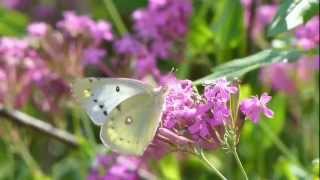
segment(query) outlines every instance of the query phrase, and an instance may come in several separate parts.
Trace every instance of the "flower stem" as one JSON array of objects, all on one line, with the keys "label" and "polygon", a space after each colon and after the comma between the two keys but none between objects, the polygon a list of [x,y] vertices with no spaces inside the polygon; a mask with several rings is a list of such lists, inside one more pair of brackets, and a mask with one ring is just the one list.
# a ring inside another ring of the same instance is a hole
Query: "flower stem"
[{"label": "flower stem", "polygon": [[219,177],[223,180],[227,180],[227,178],[213,165],[206,157],[202,149],[200,151],[200,158],[206,162],[206,163]]},{"label": "flower stem", "polygon": [[238,165],[240,168],[243,175],[246,180],[248,180],[248,177],[246,172],[239,157],[235,146],[234,148],[233,146],[232,151],[232,152],[236,160]]},{"label": "flower stem", "polygon": [[110,16],[114,23],[116,28],[117,28],[118,31],[121,36],[125,35],[128,32],[124,24],[124,23],[121,18],[117,9],[112,0],[103,0],[104,3],[106,8],[110,15]]}]

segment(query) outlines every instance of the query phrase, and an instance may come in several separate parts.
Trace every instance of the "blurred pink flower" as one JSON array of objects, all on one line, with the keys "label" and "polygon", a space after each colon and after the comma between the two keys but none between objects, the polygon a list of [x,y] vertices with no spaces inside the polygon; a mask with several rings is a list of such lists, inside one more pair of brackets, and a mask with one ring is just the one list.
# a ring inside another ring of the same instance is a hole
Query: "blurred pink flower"
[{"label": "blurred pink flower", "polygon": [[309,81],[313,79],[312,77],[314,76],[315,72],[319,71],[319,63],[320,59],[319,56],[314,56],[316,57],[305,57],[298,61],[296,67],[297,65],[297,72],[299,80],[300,81],[306,83],[311,82]]},{"label": "blurred pink flower", "polygon": [[296,29],[296,33],[297,43],[299,47],[300,45],[303,49],[308,50],[313,49],[319,46],[320,38],[319,33],[320,35],[319,29],[320,23],[319,16],[315,16],[315,17],[308,21],[305,25],[301,26]]},{"label": "blurred pink flower", "polygon": [[285,63],[279,63],[263,68],[260,73],[260,77],[262,81],[265,85],[269,85],[276,90],[285,92],[290,94],[296,92],[296,86],[292,76],[294,75],[294,70],[295,68],[293,64]]},{"label": "blurred pink flower", "polygon": [[144,174],[146,174],[147,170],[147,166],[146,165],[142,160],[141,158],[112,154],[108,155],[99,155],[96,157],[96,161],[92,168],[91,169],[89,176],[86,178],[89,180],[103,180],[107,179],[114,180],[138,180],[142,178],[141,175],[142,174],[140,171],[144,170]]},{"label": "blurred pink flower", "polygon": [[[48,82],[54,74],[48,70],[46,63],[34,49],[30,47],[27,41],[22,39],[6,38],[2,38],[0,41],[0,64],[1,74],[5,74],[5,76],[2,75],[1,90],[2,98],[0,103],[18,108],[19,108],[26,104],[32,98],[33,88],[37,88],[40,92],[44,92],[43,98],[41,98],[42,101],[46,101],[51,98],[55,101],[59,99],[59,96],[55,96],[53,95],[67,92],[62,90],[51,92],[46,92],[44,88],[46,87],[40,85]],[[51,102],[46,110],[52,110],[54,105]],[[50,89],[52,90],[56,87],[52,84],[50,84]]]},{"label": "blurred pink flower", "polygon": [[75,13],[71,11],[68,11],[64,13],[64,19],[60,21],[57,23],[57,27],[74,37],[81,35],[86,35],[90,33],[90,29],[93,22],[92,21],[89,17],[84,15],[80,16],[76,15]]},{"label": "blurred pink flower", "polygon": [[68,11],[64,13],[64,19],[60,21],[57,23],[57,27],[59,28],[72,37],[84,36],[85,37],[90,38],[99,43],[104,40],[109,41],[113,39],[112,29],[111,25],[107,22],[101,20],[97,22],[93,21],[89,16],[83,15],[77,15],[72,11]]},{"label": "blurred pink flower", "polygon": [[276,14],[278,9],[278,5],[274,4],[270,4],[266,5],[262,5],[258,7],[256,11],[257,11],[253,29],[253,34],[254,38],[258,38],[258,36],[262,36],[265,31],[265,28],[271,23]]},{"label": "blurred pink flower", "polygon": [[35,22],[33,23],[28,25],[28,32],[31,36],[40,37],[44,36],[48,33],[49,29],[49,25],[45,23],[41,22]]},{"label": "blurred pink flower", "polygon": [[137,56],[143,49],[144,48],[142,44],[136,39],[132,36],[128,35],[118,40],[114,43],[114,47],[117,53],[122,54],[127,54],[131,56]]},{"label": "blurred pink flower", "polygon": [[109,41],[113,40],[113,37],[111,24],[108,23],[104,21],[100,20],[94,26],[94,24],[91,26],[91,30],[92,34],[95,38],[95,39],[100,40],[104,40]]},{"label": "blurred pink flower", "polygon": [[84,63],[87,64],[97,65],[102,61],[106,54],[106,51],[104,49],[94,48],[86,48],[88,49],[84,49]]}]

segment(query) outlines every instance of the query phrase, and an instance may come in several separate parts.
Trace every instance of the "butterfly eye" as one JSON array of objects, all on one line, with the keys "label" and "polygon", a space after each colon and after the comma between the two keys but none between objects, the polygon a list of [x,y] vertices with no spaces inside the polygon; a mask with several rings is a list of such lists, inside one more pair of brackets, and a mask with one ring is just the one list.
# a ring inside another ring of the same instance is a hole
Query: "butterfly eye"
[{"label": "butterfly eye", "polygon": [[88,98],[89,97],[92,95],[91,91],[89,89],[85,89],[83,92],[84,97]]}]

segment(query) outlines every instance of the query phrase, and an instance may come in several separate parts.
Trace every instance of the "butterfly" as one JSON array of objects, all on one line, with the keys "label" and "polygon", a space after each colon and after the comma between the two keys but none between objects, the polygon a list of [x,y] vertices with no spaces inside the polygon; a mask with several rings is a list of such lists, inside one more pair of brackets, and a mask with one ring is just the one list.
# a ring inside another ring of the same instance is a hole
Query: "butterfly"
[{"label": "butterfly", "polygon": [[94,124],[100,126],[100,138],[103,144],[112,150],[122,154],[133,155],[142,155],[147,147],[154,137],[158,126],[161,120],[164,104],[166,91],[166,88],[159,88],[155,89],[151,86],[140,81],[132,79],[120,78],[94,78],[84,78],[75,80],[72,86],[72,90],[74,95],[80,104],[84,109]]}]

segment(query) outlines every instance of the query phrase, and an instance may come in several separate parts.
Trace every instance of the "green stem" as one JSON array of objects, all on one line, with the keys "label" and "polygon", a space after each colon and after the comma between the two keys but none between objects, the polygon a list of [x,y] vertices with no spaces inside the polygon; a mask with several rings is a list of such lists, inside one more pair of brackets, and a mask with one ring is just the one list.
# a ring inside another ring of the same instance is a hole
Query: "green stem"
[{"label": "green stem", "polygon": [[83,117],[80,117],[81,122],[82,121],[84,128],[85,133],[88,138],[90,143],[92,143],[92,145],[95,145],[96,143],[95,137],[92,127],[88,118],[83,118],[86,116],[81,116]]},{"label": "green stem", "polygon": [[121,36],[125,35],[128,32],[124,24],[124,23],[121,18],[117,9],[112,0],[103,0],[104,3],[106,8],[109,13],[111,18],[114,23],[116,28],[117,28],[118,31]]},{"label": "green stem", "polygon": [[204,160],[209,167],[223,180],[227,180],[227,178],[213,165],[206,157],[202,149],[200,151],[200,156],[202,160]]},{"label": "green stem", "polygon": [[275,135],[273,131],[271,131],[267,124],[266,125],[264,121],[261,121],[260,124],[260,126],[263,131],[273,142],[278,149],[289,159],[294,162],[298,163],[298,160],[296,158],[290,151],[282,141]]},{"label": "green stem", "polygon": [[232,152],[236,160],[238,165],[240,168],[243,175],[246,180],[248,180],[248,177],[246,172],[242,164],[237,152],[236,147],[233,147],[232,150]]}]

